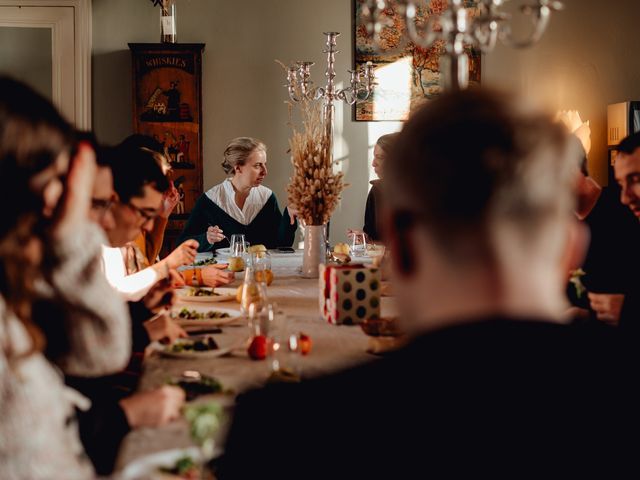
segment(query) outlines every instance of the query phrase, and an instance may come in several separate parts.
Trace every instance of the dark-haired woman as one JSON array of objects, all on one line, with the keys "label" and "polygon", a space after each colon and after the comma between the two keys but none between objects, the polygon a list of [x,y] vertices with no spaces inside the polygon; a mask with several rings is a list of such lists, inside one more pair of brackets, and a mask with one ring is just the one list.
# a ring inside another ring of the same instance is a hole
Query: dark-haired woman
[{"label": "dark-haired woman", "polygon": [[71,129],[49,102],[24,85],[0,76],[0,178],[7,179],[0,190],[0,202],[3,206],[3,217],[0,223],[0,419],[0,476],[4,479],[81,479],[94,477],[94,473],[78,439],[73,398],[51,361],[70,374],[91,376],[116,372],[125,365],[130,351],[130,340],[128,315],[125,305],[109,287],[99,267],[100,248],[104,238],[98,228],[87,221],[96,166],[93,150],[82,144],[72,160]]},{"label": "dark-haired woman", "polygon": [[230,177],[206,192],[199,198],[182,233],[179,242],[192,238],[199,242],[199,252],[211,251],[229,244],[221,244],[233,234],[244,234],[246,240],[253,245],[262,244],[269,248],[292,245],[297,227],[295,216],[296,212],[287,208],[281,213],[275,193],[262,184],[268,172],[267,165],[266,146],[262,141],[247,137],[240,137],[231,141],[224,153],[223,169]]}]

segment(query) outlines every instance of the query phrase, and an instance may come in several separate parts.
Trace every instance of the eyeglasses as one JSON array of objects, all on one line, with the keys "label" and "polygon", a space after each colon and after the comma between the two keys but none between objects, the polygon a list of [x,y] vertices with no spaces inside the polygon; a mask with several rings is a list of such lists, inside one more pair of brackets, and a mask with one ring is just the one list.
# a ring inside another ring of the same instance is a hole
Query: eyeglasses
[{"label": "eyeglasses", "polygon": [[91,208],[98,211],[105,211],[109,209],[113,203],[113,199],[111,198],[107,199],[93,198],[91,200]]},{"label": "eyeglasses", "polygon": [[113,198],[106,199],[96,198],[91,198],[91,210],[95,211],[98,219],[102,220],[106,214],[110,209],[113,203]]},{"label": "eyeglasses", "polygon": [[149,213],[146,209],[141,208],[131,203],[124,204],[137,213],[144,220],[143,225],[156,219],[158,212]]}]

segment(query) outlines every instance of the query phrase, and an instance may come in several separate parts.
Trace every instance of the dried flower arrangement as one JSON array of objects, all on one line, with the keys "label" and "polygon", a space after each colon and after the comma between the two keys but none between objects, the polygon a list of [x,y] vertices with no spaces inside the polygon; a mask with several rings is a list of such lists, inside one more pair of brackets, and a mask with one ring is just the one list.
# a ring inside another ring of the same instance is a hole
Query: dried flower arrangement
[{"label": "dried flower arrangement", "polygon": [[[294,170],[287,189],[289,204],[297,209],[299,218],[307,225],[323,225],[328,222],[340,200],[343,189],[347,186],[344,182],[342,172],[334,173],[334,166],[330,153],[330,147],[324,139],[325,128],[322,112],[322,102],[307,100],[302,100],[295,104],[288,102],[290,123],[292,130],[292,135],[289,141],[291,159]],[[292,120],[294,105],[299,108],[302,124],[301,128],[296,127]]]}]

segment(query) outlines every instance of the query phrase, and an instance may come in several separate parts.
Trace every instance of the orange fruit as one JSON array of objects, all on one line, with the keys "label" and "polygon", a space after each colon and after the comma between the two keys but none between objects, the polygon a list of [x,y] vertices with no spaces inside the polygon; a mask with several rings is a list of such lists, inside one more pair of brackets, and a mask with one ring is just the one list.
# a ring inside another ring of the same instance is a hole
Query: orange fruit
[{"label": "orange fruit", "polygon": [[306,355],[310,353],[312,347],[312,343],[311,338],[307,335],[303,333],[299,333],[299,345],[300,351],[302,355]]},{"label": "orange fruit", "polygon": [[270,270],[263,270],[259,271],[255,271],[255,280],[259,282],[264,282],[268,285],[269,285],[273,282],[274,276],[272,271]]}]

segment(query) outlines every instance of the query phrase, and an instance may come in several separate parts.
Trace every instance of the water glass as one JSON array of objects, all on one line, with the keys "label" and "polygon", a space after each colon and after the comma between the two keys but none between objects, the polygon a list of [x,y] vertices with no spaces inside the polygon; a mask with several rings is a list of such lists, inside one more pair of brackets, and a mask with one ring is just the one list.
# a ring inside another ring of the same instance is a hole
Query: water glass
[{"label": "water glass", "polygon": [[266,302],[267,303],[253,303],[249,306],[249,310],[248,314],[249,318],[249,325],[251,337],[262,335],[266,337],[271,337],[278,334],[280,327],[280,319],[283,317],[277,313],[277,306],[274,304]]},{"label": "water glass", "polygon": [[230,241],[230,247],[231,255],[237,257],[243,257],[246,252],[246,245],[245,238],[244,234],[232,234]]},{"label": "water glass", "polygon": [[365,233],[352,233],[351,253],[355,256],[359,256],[361,257],[366,255],[366,251],[367,247],[366,237]]}]

